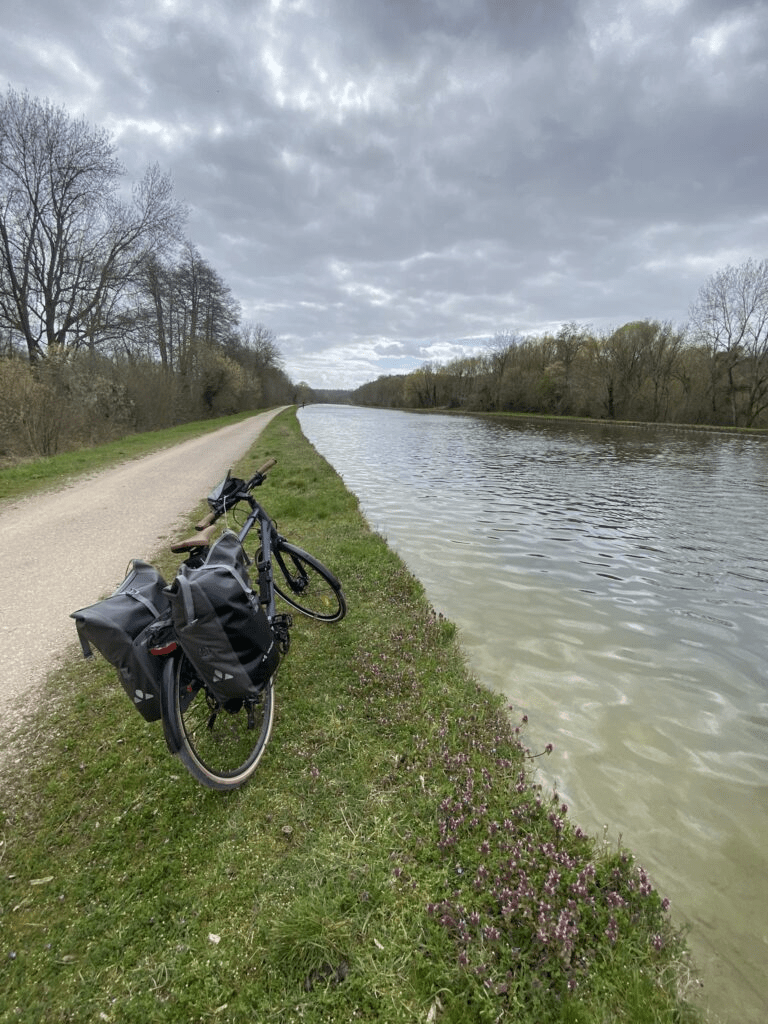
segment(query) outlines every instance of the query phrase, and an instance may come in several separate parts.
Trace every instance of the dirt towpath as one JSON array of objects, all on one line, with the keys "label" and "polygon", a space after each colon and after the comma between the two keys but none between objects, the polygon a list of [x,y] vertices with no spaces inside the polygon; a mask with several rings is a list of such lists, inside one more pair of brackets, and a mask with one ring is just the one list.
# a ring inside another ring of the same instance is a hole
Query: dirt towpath
[{"label": "dirt towpath", "polygon": [[0,700],[4,709],[2,731],[5,736],[18,723],[27,694],[41,685],[49,672],[77,645],[75,624],[68,614],[98,600],[121,583],[130,559],[136,557],[151,561],[153,555],[178,534],[181,523],[250,446],[280,409],[275,409],[164,450],[75,481],[62,489],[20,500],[0,508]]}]

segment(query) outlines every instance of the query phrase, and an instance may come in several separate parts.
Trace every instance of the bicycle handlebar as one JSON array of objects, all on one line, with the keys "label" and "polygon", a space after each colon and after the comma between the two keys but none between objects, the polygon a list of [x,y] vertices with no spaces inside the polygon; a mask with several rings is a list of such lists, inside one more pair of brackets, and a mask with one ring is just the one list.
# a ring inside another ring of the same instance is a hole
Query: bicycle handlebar
[{"label": "bicycle handlebar", "polygon": [[257,471],[255,475],[260,476],[265,476],[270,469],[276,465],[277,460],[273,458],[269,458]]},{"label": "bicycle handlebar", "polygon": [[[227,507],[233,507],[238,501],[251,498],[249,492],[255,487],[262,483],[270,469],[276,465],[276,459],[270,458],[261,466],[247,482],[234,479],[229,474],[223,484],[215,490],[208,500],[212,508],[196,525],[197,529],[201,530],[215,522],[223,514]],[[228,497],[235,499],[229,502],[226,497],[220,494],[226,484],[231,484],[239,492],[234,494],[230,491]],[[238,489],[238,484],[242,489]]]},{"label": "bicycle handlebar", "polygon": [[218,518],[216,514],[211,511],[205,517],[195,524],[195,525],[198,530],[201,530],[210,525]]}]

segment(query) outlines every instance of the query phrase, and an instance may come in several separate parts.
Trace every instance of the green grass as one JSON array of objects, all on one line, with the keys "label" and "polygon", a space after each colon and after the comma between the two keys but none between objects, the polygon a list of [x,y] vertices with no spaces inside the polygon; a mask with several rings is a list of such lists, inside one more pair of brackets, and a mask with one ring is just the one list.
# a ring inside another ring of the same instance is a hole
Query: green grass
[{"label": "green grass", "polygon": [[[200,788],[167,752],[159,723],[147,724],[131,709],[109,665],[74,660],[51,681],[24,750],[25,771],[6,771],[0,804],[0,1021],[231,1022],[522,1022],[677,1024],[698,1019],[683,1000],[688,957],[660,898],[627,852],[606,849],[576,829],[557,799],[537,787],[522,726],[498,698],[476,684],[465,668],[453,624],[433,614],[418,583],[379,537],[370,533],[351,494],[303,437],[291,411],[272,421],[244,463],[244,473],[272,454],[279,459],[260,495],[286,535],[325,561],[343,579],[350,612],[341,624],[327,625],[295,617],[292,646],[277,683],[277,716],[271,743],[254,778],[239,791],[222,795]],[[163,555],[157,564],[171,577],[176,559]]]},{"label": "green grass", "polygon": [[51,457],[25,461],[16,465],[0,468],[0,501],[25,495],[56,485],[84,473],[100,470],[117,462],[139,457],[162,448],[170,446],[252,416],[253,412],[189,423],[158,431],[128,435],[118,440],[106,444],[65,452]]}]

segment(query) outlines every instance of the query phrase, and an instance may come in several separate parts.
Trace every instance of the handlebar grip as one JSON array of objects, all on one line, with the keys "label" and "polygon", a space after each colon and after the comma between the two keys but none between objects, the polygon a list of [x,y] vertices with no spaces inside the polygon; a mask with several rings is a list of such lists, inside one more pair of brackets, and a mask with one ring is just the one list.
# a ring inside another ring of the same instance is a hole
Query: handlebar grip
[{"label": "handlebar grip", "polygon": [[270,469],[276,465],[277,460],[273,458],[269,458],[257,471],[257,474],[264,476]]},{"label": "handlebar grip", "polygon": [[197,529],[201,530],[215,522],[216,518],[217,518],[214,512],[210,511],[205,517],[195,524]]}]

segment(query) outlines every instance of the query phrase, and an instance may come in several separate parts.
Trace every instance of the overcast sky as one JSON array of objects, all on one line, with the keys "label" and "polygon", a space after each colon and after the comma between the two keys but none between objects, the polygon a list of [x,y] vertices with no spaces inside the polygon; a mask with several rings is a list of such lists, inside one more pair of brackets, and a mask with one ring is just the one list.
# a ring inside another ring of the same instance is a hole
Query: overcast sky
[{"label": "overcast sky", "polygon": [[476,350],[500,331],[537,333],[575,319],[602,329],[645,317],[682,323],[701,286],[715,270],[768,254],[768,5],[764,0],[171,0],[0,0],[0,83],[52,101],[110,131],[132,180],[154,161],[172,175],[177,197],[190,207],[187,235],[230,288],[246,318],[274,330],[290,376],[318,387],[344,387]]}]

